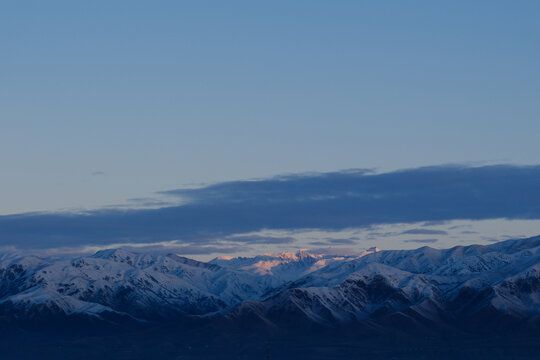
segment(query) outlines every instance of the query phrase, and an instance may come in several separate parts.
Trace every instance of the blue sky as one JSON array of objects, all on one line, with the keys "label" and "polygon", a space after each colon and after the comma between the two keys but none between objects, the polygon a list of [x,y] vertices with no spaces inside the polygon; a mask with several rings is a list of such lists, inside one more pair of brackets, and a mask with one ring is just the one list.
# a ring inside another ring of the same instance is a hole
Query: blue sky
[{"label": "blue sky", "polygon": [[178,200],[155,192],[240,180],[310,172],[332,172],[348,169],[375,169],[382,172],[444,164],[540,164],[537,140],[540,129],[538,100],[540,93],[540,25],[538,19],[540,4],[536,1],[381,1],[276,1],[262,2],[240,1],[215,2],[147,1],[25,1],[0,4],[0,164],[2,177],[0,215],[39,211],[95,209],[111,206],[163,206]]}]

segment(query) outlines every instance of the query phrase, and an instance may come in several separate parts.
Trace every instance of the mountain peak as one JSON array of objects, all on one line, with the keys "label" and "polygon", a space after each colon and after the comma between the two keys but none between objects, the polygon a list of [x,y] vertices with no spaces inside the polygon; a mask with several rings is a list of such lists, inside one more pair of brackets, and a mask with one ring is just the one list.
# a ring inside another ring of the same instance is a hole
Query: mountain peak
[{"label": "mountain peak", "polygon": [[122,248],[112,248],[108,249],[104,249],[98,251],[93,255],[90,257],[96,258],[116,260],[116,261],[135,257],[136,255],[135,253]]}]

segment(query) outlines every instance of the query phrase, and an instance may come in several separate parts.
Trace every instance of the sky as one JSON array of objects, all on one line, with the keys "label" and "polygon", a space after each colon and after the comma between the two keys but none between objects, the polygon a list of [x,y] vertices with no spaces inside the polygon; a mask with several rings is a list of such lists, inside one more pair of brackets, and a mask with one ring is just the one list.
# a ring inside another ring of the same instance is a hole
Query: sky
[{"label": "sky", "polygon": [[[538,100],[540,93],[539,3],[535,1],[335,1],[212,1],[50,1],[3,2],[0,6],[0,216],[0,245],[27,248],[90,246],[147,241],[175,241],[200,235],[205,223],[151,239],[139,239],[123,229],[121,238],[115,238],[103,227],[98,239],[90,239],[88,227],[61,233],[50,224],[61,223],[61,229],[72,229],[63,216],[44,219],[33,213],[61,214],[101,220],[116,218],[117,210],[137,212],[137,219],[157,218],[175,210],[188,211],[205,199],[205,190],[230,191],[219,184],[245,185],[244,180],[259,184],[284,176],[319,179],[356,170],[356,174],[398,174],[433,166],[440,171],[459,171],[460,166],[489,169],[488,165],[505,164],[516,179],[534,180],[520,172],[523,166],[540,164],[537,140],[540,129]],[[417,225],[429,218],[427,208],[416,205],[416,216],[332,223],[326,216],[320,226],[312,222],[286,224],[269,215],[272,231],[298,232],[300,228],[317,228],[323,232],[405,222]],[[500,225],[519,218],[530,225],[514,224],[510,236],[540,232],[534,223],[537,216],[517,207],[508,212],[482,209],[464,215],[448,209],[444,222],[469,220],[476,225],[497,218]],[[258,233],[270,225],[253,220],[251,228],[225,228],[224,213],[221,223],[211,223],[211,237]],[[246,250],[246,243],[259,245],[250,252],[271,244],[258,238],[246,239],[234,251]],[[14,221],[14,216],[35,225],[35,239],[21,233],[28,223]],[[281,194],[291,200],[301,195],[288,188]],[[422,244],[395,240],[395,247]],[[451,244],[438,238],[432,245]],[[222,211],[223,201],[215,208],[209,213]],[[287,243],[274,240],[275,249]],[[325,243],[320,239],[303,242]]]}]

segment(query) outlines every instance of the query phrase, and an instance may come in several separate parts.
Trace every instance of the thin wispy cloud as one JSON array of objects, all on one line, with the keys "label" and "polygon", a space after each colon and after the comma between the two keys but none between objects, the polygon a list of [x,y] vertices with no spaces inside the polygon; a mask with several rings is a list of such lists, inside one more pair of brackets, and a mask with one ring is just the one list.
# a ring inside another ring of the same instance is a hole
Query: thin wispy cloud
[{"label": "thin wispy cloud", "polygon": [[223,239],[230,242],[257,244],[288,244],[292,243],[297,240],[292,237],[273,237],[269,236],[249,235],[240,235],[236,236],[228,236]]},{"label": "thin wispy cloud", "polygon": [[434,243],[438,242],[438,239],[432,238],[428,239],[409,239],[403,240],[403,242],[408,243]]},{"label": "thin wispy cloud", "polygon": [[356,243],[356,241],[352,239],[327,239],[327,242],[332,245],[351,245]]},{"label": "thin wispy cloud", "polygon": [[438,221],[429,221],[425,222],[420,226],[427,227],[432,226],[443,225],[447,223],[449,221],[445,220],[441,221],[440,220]]},{"label": "thin wispy cloud", "polygon": [[404,231],[400,234],[405,235],[411,234],[418,235],[445,235],[449,234],[446,231],[442,230],[428,229],[420,228],[415,228],[417,229],[412,229]]},{"label": "thin wispy cloud", "polygon": [[326,246],[345,245],[353,245],[357,243],[358,242],[354,239],[350,238],[351,239],[336,239],[328,238],[322,241],[312,241],[307,244],[309,244],[315,246]]},{"label": "thin wispy cloud", "polygon": [[170,249],[176,253],[186,255],[198,255],[221,254],[232,254],[237,253],[242,251],[246,251],[246,247],[242,246],[210,246],[188,245],[175,247]]}]

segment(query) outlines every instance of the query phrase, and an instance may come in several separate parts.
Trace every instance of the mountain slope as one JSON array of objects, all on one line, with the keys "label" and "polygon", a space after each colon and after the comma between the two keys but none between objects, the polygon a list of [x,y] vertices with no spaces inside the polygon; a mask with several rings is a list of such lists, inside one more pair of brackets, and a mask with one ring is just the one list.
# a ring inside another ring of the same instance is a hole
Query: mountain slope
[{"label": "mountain slope", "polygon": [[82,315],[96,319],[104,319],[111,315],[144,321],[168,321],[188,316],[202,316],[227,322],[248,323],[254,319],[270,328],[278,329],[303,325],[332,326],[355,323],[384,327],[397,321],[414,326],[462,327],[466,324],[479,326],[487,321],[494,327],[510,324],[538,324],[540,316],[540,237],[498,243],[487,246],[461,246],[443,250],[424,247],[415,250],[367,251],[359,255],[343,256],[316,254],[305,251],[294,253],[267,254],[250,258],[219,258],[207,263],[196,261],[173,254],[140,253],[119,249],[103,250],[91,256],[57,260],[11,254],[0,255],[0,314],[20,319],[31,318]]},{"label": "mountain slope", "polygon": [[289,326],[293,323],[316,323],[326,325],[366,320],[383,322],[390,317],[406,317],[410,323],[435,323],[446,326],[456,326],[475,321],[480,323],[487,317],[494,321],[533,322],[538,320],[540,313],[540,282],[539,278],[540,250],[540,237],[515,241],[509,241],[488,246],[471,246],[440,250],[424,247],[416,250],[400,251],[382,251],[345,262],[333,263],[296,280],[271,297],[257,304],[241,305],[227,316],[234,320],[248,315],[252,309],[257,309],[257,315],[275,326]]}]

